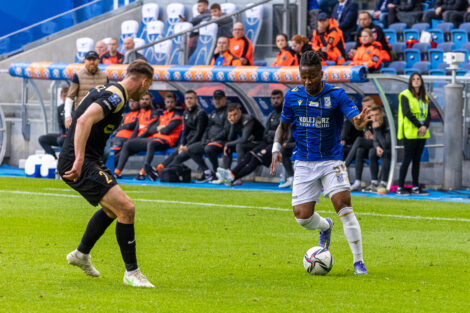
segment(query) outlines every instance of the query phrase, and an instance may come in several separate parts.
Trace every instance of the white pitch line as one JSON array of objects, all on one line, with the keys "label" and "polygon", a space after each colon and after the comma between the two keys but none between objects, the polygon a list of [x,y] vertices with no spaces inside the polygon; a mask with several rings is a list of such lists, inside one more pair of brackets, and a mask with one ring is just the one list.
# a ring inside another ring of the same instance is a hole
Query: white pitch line
[{"label": "white pitch line", "polygon": [[[271,207],[238,205],[196,202],[192,202],[172,200],[148,199],[132,199],[133,201],[140,202],[165,203],[168,204],[180,204],[197,206],[214,207],[236,208],[265,210],[291,212],[291,209]],[[365,212],[361,212],[357,214],[377,217],[384,217],[406,219],[448,221],[465,222],[470,222],[470,219],[462,218],[427,217],[423,216],[412,216],[402,215],[386,214]],[[26,194],[30,195],[51,196],[51,197],[82,198],[81,196],[77,195],[50,193],[20,191],[6,190],[0,190],[0,193]],[[332,214],[334,211],[316,211],[325,214]]]}]

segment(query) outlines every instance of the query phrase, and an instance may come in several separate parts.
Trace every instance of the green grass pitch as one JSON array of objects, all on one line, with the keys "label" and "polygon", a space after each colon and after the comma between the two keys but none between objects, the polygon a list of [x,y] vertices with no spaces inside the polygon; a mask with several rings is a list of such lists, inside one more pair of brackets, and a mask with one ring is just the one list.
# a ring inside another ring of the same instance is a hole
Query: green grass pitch
[{"label": "green grass pitch", "polygon": [[353,197],[353,206],[361,224],[366,265],[371,274],[357,278],[353,273],[352,256],[343,234],[342,225],[326,198],[316,206],[322,215],[332,217],[335,223],[330,248],[334,258],[334,268],[324,277],[311,276],[303,269],[302,258],[307,249],[318,244],[318,233],[304,230],[296,223],[290,208],[290,193],[284,193],[133,186],[122,186],[136,204],[136,239],[139,266],[156,288],[142,289],[124,286],[122,282],[124,268],[115,236],[114,223],[92,250],[92,261],[101,274],[99,278],[86,277],[78,268],[67,265],[65,255],[77,247],[88,220],[96,210],[61,181],[18,178],[0,178],[0,312],[355,312],[470,312],[470,204]]}]

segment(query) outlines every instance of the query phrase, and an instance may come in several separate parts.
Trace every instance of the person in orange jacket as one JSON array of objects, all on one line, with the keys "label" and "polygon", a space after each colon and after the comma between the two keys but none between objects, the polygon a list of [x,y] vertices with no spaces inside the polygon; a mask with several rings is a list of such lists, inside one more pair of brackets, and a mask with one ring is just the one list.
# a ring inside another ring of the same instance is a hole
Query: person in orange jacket
[{"label": "person in orange jacket", "polygon": [[[299,34],[296,34],[291,38],[293,51],[294,50],[295,51],[297,55],[297,59],[300,61],[302,55],[308,51],[312,51],[312,47],[309,42],[308,38]],[[322,66],[327,66],[322,55],[322,57]]]},{"label": "person in orange jacket", "polygon": [[380,43],[373,40],[375,39],[373,33],[370,29],[367,28],[361,31],[361,40],[362,44],[357,50],[354,56],[352,63],[354,65],[366,65],[370,73],[379,69],[382,62],[382,47]]},{"label": "person in orange jacket", "polygon": [[296,52],[291,48],[288,45],[288,38],[286,34],[281,33],[276,36],[276,46],[279,48],[280,52],[278,53],[275,62],[270,66],[296,66],[298,65],[298,61]]},{"label": "person in orange jacket", "polygon": [[114,166],[116,167],[119,156],[119,154],[124,143],[129,139],[130,139],[138,123],[138,118],[140,111],[140,105],[139,101],[136,101],[132,99],[129,99],[128,104],[130,111],[124,116],[120,126],[116,131],[116,133],[111,141],[111,150],[113,150],[115,155],[115,162]]},{"label": "person in orange jacket", "polygon": [[253,65],[253,47],[251,42],[245,35],[244,24],[239,22],[234,24],[232,32],[233,37],[230,38],[230,42],[229,51],[235,56],[240,59],[242,65]]},{"label": "person in orange jacket", "polygon": [[235,56],[229,51],[229,38],[222,36],[218,38],[216,48],[214,52],[214,55],[209,65],[222,66],[241,66],[242,62]]},{"label": "person in orange jacket", "polygon": [[336,19],[329,19],[327,13],[321,12],[318,16],[317,29],[313,31],[312,42],[312,49],[315,51],[321,51],[325,59],[329,61],[334,61],[338,65],[342,65],[345,61],[345,48],[343,36],[342,31],[338,28]]}]

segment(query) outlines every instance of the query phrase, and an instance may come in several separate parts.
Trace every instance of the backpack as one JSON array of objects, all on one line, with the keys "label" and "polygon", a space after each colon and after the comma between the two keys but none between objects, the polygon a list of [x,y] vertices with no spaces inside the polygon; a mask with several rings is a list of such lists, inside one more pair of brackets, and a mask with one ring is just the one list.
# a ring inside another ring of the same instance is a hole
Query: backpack
[{"label": "backpack", "polygon": [[183,182],[187,183],[191,182],[191,171],[188,167],[183,164],[178,164],[180,165],[177,165],[162,169],[160,175],[160,181],[163,182]]}]

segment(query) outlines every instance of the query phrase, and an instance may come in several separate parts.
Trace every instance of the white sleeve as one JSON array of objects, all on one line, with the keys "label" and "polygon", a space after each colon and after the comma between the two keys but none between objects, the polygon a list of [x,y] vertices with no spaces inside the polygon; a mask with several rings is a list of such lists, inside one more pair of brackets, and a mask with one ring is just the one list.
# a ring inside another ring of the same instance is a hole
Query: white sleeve
[{"label": "white sleeve", "polygon": [[73,100],[71,98],[67,97],[65,103],[64,108],[64,112],[65,118],[71,117],[72,110],[73,106]]}]

